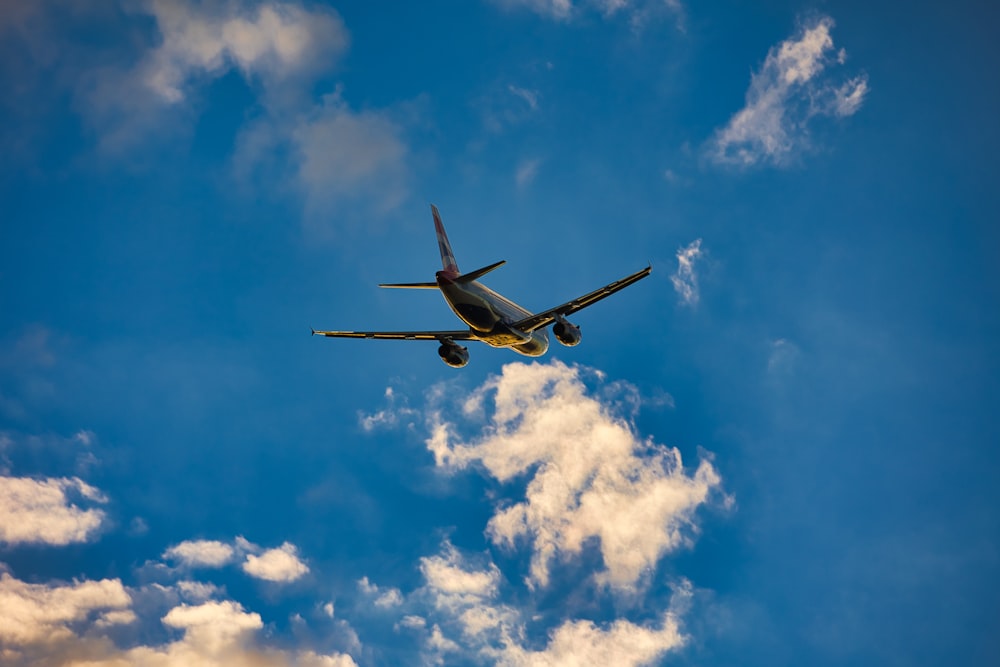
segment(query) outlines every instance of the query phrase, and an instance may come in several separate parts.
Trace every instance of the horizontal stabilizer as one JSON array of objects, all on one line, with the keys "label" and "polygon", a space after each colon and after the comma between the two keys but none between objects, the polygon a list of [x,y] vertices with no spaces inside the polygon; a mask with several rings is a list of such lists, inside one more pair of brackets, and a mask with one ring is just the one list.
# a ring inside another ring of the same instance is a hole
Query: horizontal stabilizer
[{"label": "horizontal stabilizer", "polygon": [[421,282],[417,283],[403,283],[383,284],[379,284],[379,287],[386,288],[417,289],[438,289],[438,284],[435,282]]},{"label": "horizontal stabilizer", "polygon": [[460,275],[455,281],[461,283],[470,282],[477,279],[499,267],[505,263],[505,259],[501,261],[468,273]]}]

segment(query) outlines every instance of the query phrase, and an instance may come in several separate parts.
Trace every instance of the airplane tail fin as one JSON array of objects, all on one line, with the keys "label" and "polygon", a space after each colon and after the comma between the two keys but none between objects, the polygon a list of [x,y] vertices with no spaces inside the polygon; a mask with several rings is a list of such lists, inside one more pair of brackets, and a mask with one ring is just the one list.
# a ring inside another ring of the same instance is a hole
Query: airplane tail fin
[{"label": "airplane tail fin", "polygon": [[439,248],[444,272],[452,277],[456,277],[460,275],[457,263],[440,217],[439,211],[435,205],[431,204],[431,208],[433,216]]}]

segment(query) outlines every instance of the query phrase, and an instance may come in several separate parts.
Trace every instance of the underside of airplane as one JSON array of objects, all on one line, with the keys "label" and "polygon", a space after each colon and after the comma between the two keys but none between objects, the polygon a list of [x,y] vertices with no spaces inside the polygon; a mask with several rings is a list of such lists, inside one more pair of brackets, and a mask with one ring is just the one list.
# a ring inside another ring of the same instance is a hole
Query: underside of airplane
[{"label": "underside of airplane", "polygon": [[436,282],[380,284],[385,288],[420,289],[436,289],[440,291],[451,309],[468,328],[448,331],[311,331],[315,335],[330,337],[399,340],[435,340],[439,342],[438,354],[445,363],[453,367],[463,367],[469,362],[468,348],[458,342],[480,341],[494,347],[508,348],[527,356],[541,356],[547,351],[549,343],[546,327],[552,324],[552,332],[561,345],[572,346],[579,344],[582,337],[580,328],[565,319],[570,315],[648,276],[652,270],[650,266],[561,305],[534,314],[478,282],[479,278],[506,263],[501,261],[465,274],[460,272],[442,223],[438,209],[431,205],[443,269],[436,272]]}]

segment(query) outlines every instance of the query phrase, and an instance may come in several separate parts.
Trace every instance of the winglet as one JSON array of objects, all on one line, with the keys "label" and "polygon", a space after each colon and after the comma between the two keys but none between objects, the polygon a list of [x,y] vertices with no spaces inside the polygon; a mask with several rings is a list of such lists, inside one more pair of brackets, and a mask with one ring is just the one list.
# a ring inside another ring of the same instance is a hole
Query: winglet
[{"label": "winglet", "polygon": [[437,207],[431,203],[431,207],[444,272],[452,275],[456,277],[460,274],[450,243],[447,236]]}]

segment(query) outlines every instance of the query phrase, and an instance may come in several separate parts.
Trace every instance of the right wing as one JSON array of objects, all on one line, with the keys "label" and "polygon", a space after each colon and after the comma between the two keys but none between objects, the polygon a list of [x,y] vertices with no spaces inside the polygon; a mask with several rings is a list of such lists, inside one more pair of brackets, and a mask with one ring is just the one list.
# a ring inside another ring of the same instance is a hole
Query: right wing
[{"label": "right wing", "polygon": [[312,334],[328,337],[355,338],[361,338],[385,340],[436,340],[440,341],[445,339],[458,340],[475,340],[479,339],[469,330],[453,331],[412,331],[406,332],[402,331],[388,332],[358,331],[324,331],[312,330]]},{"label": "right wing", "polygon": [[558,316],[567,316],[580,310],[623,289],[648,276],[651,271],[651,265],[643,269],[594,291],[558,306],[527,317],[517,322],[513,323],[513,327],[523,332],[528,333],[548,325],[555,321]]}]

